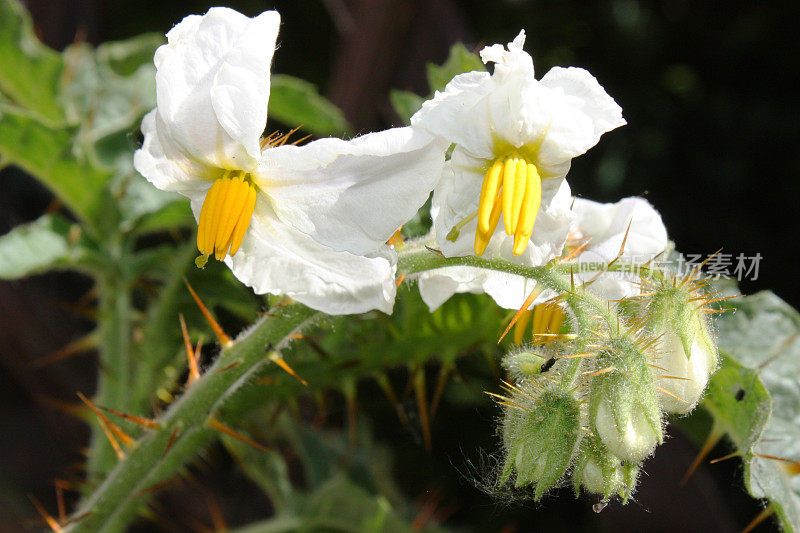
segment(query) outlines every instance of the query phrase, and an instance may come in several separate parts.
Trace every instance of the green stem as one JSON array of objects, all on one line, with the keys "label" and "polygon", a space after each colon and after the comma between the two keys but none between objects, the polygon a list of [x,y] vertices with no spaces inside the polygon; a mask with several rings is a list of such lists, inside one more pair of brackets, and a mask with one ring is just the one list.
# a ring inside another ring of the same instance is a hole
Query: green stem
[{"label": "green stem", "polygon": [[76,521],[64,530],[68,532],[115,532],[124,530],[156,487],[173,475],[219,434],[208,426],[209,421],[216,416],[223,403],[235,395],[243,383],[262,362],[266,361],[265,351],[269,345],[282,349],[297,332],[311,324],[318,313],[297,304],[275,309],[271,316],[264,316],[251,328],[239,336],[233,344],[223,350],[201,379],[192,384],[180,398],[157,420],[159,428],[149,431],[133,445],[125,459],[121,460],[91,496],[82,502],[74,514]]},{"label": "green stem", "polygon": [[[96,404],[120,410],[126,409],[131,377],[131,340],[132,306],[129,287],[121,277],[109,273],[99,281],[100,304],[98,317],[100,346],[100,368],[98,378],[98,387],[95,397]],[[92,433],[87,470],[87,478],[90,486],[112,468],[116,461],[116,455],[98,422],[92,425]]]}]

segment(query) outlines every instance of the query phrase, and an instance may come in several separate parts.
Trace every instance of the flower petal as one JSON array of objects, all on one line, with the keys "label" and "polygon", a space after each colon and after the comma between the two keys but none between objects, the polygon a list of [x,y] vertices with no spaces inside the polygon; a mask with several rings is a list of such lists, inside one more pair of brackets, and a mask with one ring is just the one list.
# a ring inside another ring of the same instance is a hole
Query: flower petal
[{"label": "flower petal", "polygon": [[446,86],[444,92],[436,91],[434,98],[424,102],[421,109],[411,117],[411,123],[462,147],[476,157],[487,158],[492,157],[494,141],[492,134],[490,110],[486,100],[495,85],[488,72],[473,71],[455,76]]},{"label": "flower petal", "polygon": [[134,168],[160,190],[173,191],[188,195],[193,191],[200,191],[204,193],[210,186],[209,182],[211,169],[186,156],[183,151],[174,145],[164,131],[165,127],[156,110],[152,110],[144,117],[141,128],[144,135],[144,142],[142,147],[134,153]]},{"label": "flower petal", "polygon": [[589,245],[577,258],[581,261],[610,261],[618,255],[623,239],[625,243],[622,259],[639,263],[646,263],[666,248],[668,241],[666,229],[658,212],[644,198],[630,197],[615,203],[604,204],[585,199],[575,198],[573,207],[576,217],[576,223],[583,237],[592,237]]},{"label": "flower petal", "polygon": [[615,203],[604,204],[585,199],[575,198],[573,207],[576,217],[576,244],[586,239],[591,239],[585,249],[574,260],[584,266],[575,273],[575,279],[584,282],[595,279],[588,287],[592,292],[606,299],[618,299],[635,295],[640,293],[639,276],[636,272],[606,272],[595,278],[601,267],[618,256],[624,238],[625,247],[619,261],[631,264],[645,264],[667,248],[668,240],[666,229],[659,214],[647,201],[641,198],[631,197]]},{"label": "flower petal", "polygon": [[263,152],[263,160],[254,178],[257,185],[272,198],[275,211],[282,220],[327,246],[361,255],[371,252],[383,244],[402,225],[412,218],[427,199],[440,176],[447,145],[445,141],[416,128],[404,127],[370,134],[348,141],[333,138],[323,139],[301,146],[285,146],[267,149]]},{"label": "flower petal", "polygon": [[[274,214],[267,198],[260,194],[254,214],[241,247],[235,256],[224,259],[237,278],[260,294],[268,293],[288,296],[310,307],[332,315],[360,313],[375,309],[391,314],[396,292],[395,280],[396,256],[388,247],[378,250],[371,258],[337,251],[320,244],[310,237],[285,224]],[[202,196],[191,201],[196,218],[202,205]]]},{"label": "flower petal", "polygon": [[540,149],[542,160],[549,164],[574,157],[584,153],[598,142],[602,134],[625,124],[620,106],[607,93],[594,77],[584,69],[573,67],[566,68],[554,67],[539,81],[539,86],[535,91],[538,98],[526,101],[539,104],[528,109],[528,113],[539,116],[544,108],[549,109],[549,123],[546,136]]},{"label": "flower petal", "polygon": [[266,124],[269,93],[270,66],[280,20],[276,11],[266,12],[252,19],[228,8],[212,8],[204,17],[188,16],[167,34],[168,44],[159,47],[155,55],[158,110],[169,134],[183,150],[192,156],[221,168],[241,168],[246,170],[254,167],[260,151],[259,140]]},{"label": "flower petal", "polygon": [[[499,306],[508,309],[520,309],[531,292],[537,285],[536,281],[516,275],[493,270],[464,266],[454,266],[437,269],[418,275],[418,283],[421,296],[432,312],[456,293],[485,293],[492,297]],[[555,296],[553,291],[547,289],[535,298],[530,308]]]}]

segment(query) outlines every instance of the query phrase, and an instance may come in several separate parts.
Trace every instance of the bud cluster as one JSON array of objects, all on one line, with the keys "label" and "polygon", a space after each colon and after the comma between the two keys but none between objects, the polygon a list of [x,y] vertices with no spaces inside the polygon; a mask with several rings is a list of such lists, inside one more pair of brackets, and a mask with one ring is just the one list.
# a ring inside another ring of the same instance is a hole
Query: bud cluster
[{"label": "bud cluster", "polygon": [[[564,322],[560,339],[544,344],[522,346],[504,357],[503,364],[513,383],[506,384],[507,395],[500,397],[505,410],[502,427],[504,460],[499,484],[513,483],[515,487],[532,487],[536,501],[564,480],[571,480],[577,495],[581,488],[599,495],[604,503],[617,496],[625,503],[634,492],[642,463],[663,440],[666,414],[687,414],[697,405],[718,362],[717,350],[709,330],[706,316],[711,310],[706,307],[711,297],[700,294],[701,284],[688,279],[677,279],[665,274],[660,282],[648,281],[650,292],[627,301],[604,316],[598,316],[590,310],[572,307],[571,318]],[[589,305],[577,297],[571,305]],[[575,320],[578,313],[584,313],[584,321]]]}]

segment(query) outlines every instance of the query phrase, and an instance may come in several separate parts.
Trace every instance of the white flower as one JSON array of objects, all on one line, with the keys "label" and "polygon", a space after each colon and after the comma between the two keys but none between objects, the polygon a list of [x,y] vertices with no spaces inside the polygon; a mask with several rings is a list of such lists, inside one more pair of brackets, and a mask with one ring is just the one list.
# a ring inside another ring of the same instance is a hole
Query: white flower
[{"label": "white flower", "polygon": [[595,145],[603,133],[625,124],[620,108],[588,72],[578,68],[553,68],[540,80],[535,80],[532,58],[522,50],[526,34],[522,31],[506,50],[500,45],[489,46],[480,53],[484,62],[495,62],[494,74],[475,71],[457,76],[412,118],[412,124],[425,128],[455,144],[450,168],[434,192],[436,235],[443,253],[448,256],[483,254],[490,242],[499,241],[503,232],[496,229],[502,214],[504,233],[514,238],[497,244],[492,254],[508,249],[516,257],[533,248],[527,262],[542,264],[559,253],[568,229],[562,220],[567,217],[569,192],[564,180],[572,159]]},{"label": "white flower", "polygon": [[717,356],[712,344],[707,339],[707,332],[698,330],[692,342],[690,356],[685,352],[683,343],[678,335],[672,332],[666,332],[660,340],[658,356],[655,361],[659,368],[657,379],[659,390],[659,403],[662,409],[670,413],[686,414],[692,411],[699,401],[716,366]]},{"label": "white flower", "polygon": [[[565,253],[578,252],[570,260],[577,264],[574,276],[576,281],[587,282],[594,279],[586,288],[592,292],[604,298],[612,300],[631,296],[641,293],[640,279],[637,273],[604,272],[597,277],[603,266],[616,259],[616,265],[635,267],[649,262],[665,250],[668,243],[667,232],[659,214],[645,199],[630,196],[615,203],[600,203],[580,198],[574,198],[575,229],[569,236]],[[625,248],[620,252],[624,240]]]},{"label": "white flower", "polygon": [[326,138],[303,146],[282,145],[274,137],[262,140],[267,118],[271,62],[280,22],[278,12],[268,11],[252,19],[226,8],[212,8],[205,16],[188,16],[167,34],[168,42],[156,51],[157,107],[143,119],[144,144],[133,160],[138,171],[160,189],[179,192],[189,198],[198,223],[199,265],[212,254],[225,262],[239,279],[260,293],[284,294],[329,314],[357,313],[376,308],[390,313],[394,300],[396,255],[384,242],[396,229],[415,214],[440,176],[445,146],[429,134],[413,128],[397,128],[347,141]]}]

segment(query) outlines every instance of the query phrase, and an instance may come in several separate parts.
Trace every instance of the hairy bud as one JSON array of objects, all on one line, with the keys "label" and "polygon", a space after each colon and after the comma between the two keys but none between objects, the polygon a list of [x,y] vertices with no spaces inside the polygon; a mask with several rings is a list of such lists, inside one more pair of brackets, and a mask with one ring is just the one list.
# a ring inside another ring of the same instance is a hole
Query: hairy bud
[{"label": "hairy bud", "polygon": [[573,474],[573,480],[576,496],[581,487],[590,492],[601,495],[605,502],[615,496],[621,497],[624,504],[635,490],[639,469],[638,464],[621,461],[617,456],[609,452],[603,443],[599,438],[592,436],[583,440]]},{"label": "hairy bud", "polygon": [[571,394],[558,391],[535,392],[516,387],[508,403],[503,422],[503,434],[505,461],[500,480],[501,484],[507,482],[514,474],[514,483],[517,487],[532,485],[535,491],[535,499],[539,499],[562,478],[570,466],[580,435],[580,415],[578,402]]},{"label": "hairy bud", "polygon": [[667,285],[655,294],[647,310],[651,315],[649,330],[660,338],[656,363],[659,368],[657,383],[659,390],[659,403],[662,409],[670,413],[685,414],[691,411],[699,401],[718,362],[718,356],[716,347],[707,328],[705,316],[701,308],[703,302],[701,297],[678,285],[676,286]]},{"label": "hairy bud", "polygon": [[601,368],[592,379],[590,412],[594,429],[607,448],[621,460],[637,463],[649,455],[655,445],[663,440],[663,434],[654,381],[648,363],[647,355],[641,351],[630,336],[622,335],[609,340],[609,345],[599,352],[597,360]]}]

